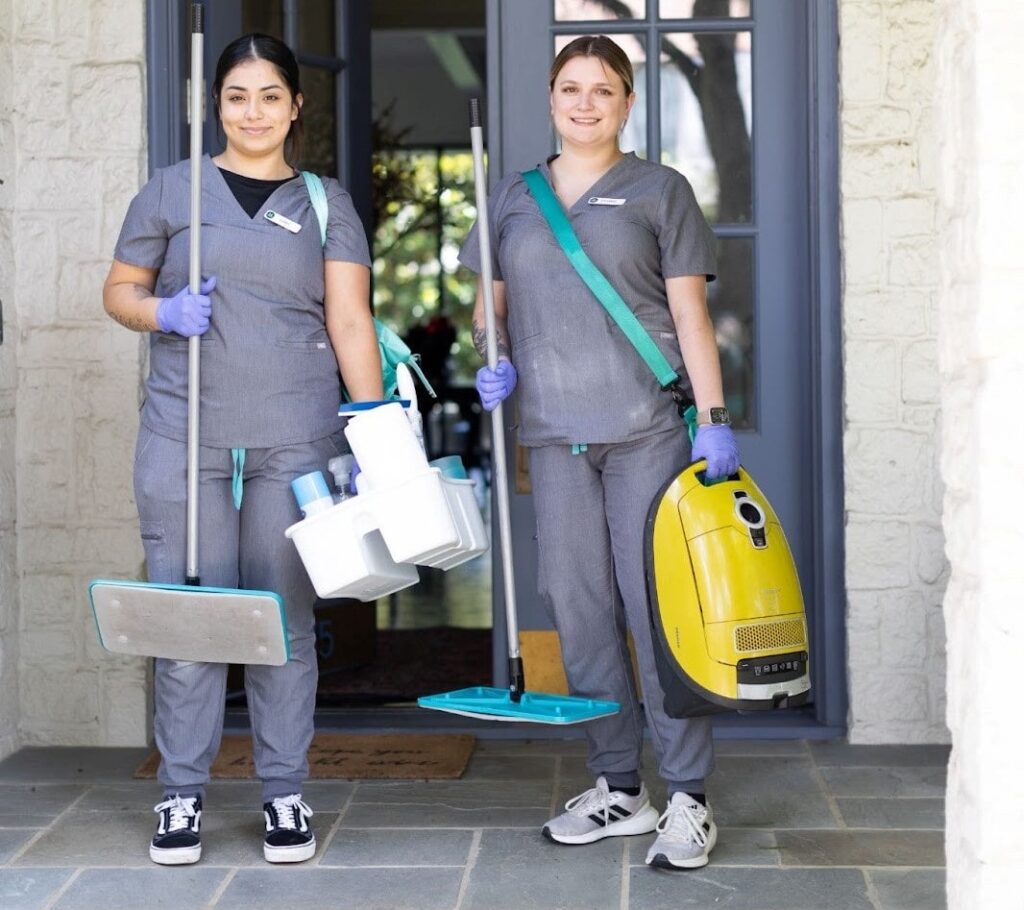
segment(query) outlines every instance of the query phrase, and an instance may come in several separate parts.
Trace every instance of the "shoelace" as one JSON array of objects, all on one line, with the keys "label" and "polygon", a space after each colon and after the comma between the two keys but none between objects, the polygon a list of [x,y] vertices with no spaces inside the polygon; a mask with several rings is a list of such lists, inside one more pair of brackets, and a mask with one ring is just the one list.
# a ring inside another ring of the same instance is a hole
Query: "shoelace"
[{"label": "shoelace", "polygon": [[586,817],[596,811],[600,813],[606,824],[609,820],[609,813],[611,802],[611,796],[606,783],[603,779],[598,782],[598,786],[590,789],[566,802],[565,809],[575,815]]},{"label": "shoelace", "polygon": [[311,817],[313,813],[309,806],[303,802],[298,793],[285,797],[277,797],[272,800],[272,806],[276,819],[276,827],[292,830],[298,830],[296,809],[305,818]]},{"label": "shoelace", "polygon": [[703,822],[707,815],[706,808],[702,815],[697,815],[702,808],[697,804],[678,803],[673,805],[671,803],[659,819],[656,827],[657,833],[680,839],[685,843],[695,843],[700,846],[707,844],[708,833],[703,827]]},{"label": "shoelace", "polygon": [[194,797],[183,799],[177,796],[160,803],[154,807],[154,811],[161,813],[169,809],[169,816],[167,832],[171,832],[190,827],[190,819],[196,816],[196,801]]}]

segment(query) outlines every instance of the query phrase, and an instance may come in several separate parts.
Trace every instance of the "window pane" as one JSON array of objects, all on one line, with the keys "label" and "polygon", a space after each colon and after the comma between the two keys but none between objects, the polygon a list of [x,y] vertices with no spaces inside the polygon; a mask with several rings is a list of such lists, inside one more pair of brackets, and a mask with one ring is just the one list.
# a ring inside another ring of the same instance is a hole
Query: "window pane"
[{"label": "window pane", "polygon": [[387,198],[380,208],[374,239],[374,306],[376,315],[401,335],[421,358],[422,370],[442,397],[452,383],[471,383],[480,362],[472,343],[472,312],[475,301],[476,278],[458,265],[458,253],[476,216],[471,153],[466,149],[412,150],[393,148],[377,148],[374,159],[375,181]]},{"label": "window pane", "polygon": [[722,369],[725,399],[734,427],[748,429],[755,426],[755,368],[754,355],[755,315],[753,289],[753,262],[754,242],[753,238],[723,238],[717,242],[717,279],[708,285],[709,309],[714,322]]},{"label": "window pane", "polygon": [[266,34],[283,39],[283,13],[281,0],[244,0],[241,4],[241,34],[247,34],[255,32]]},{"label": "window pane", "polygon": [[659,0],[659,16],[663,19],[714,18],[726,18],[749,17],[751,13],[752,0]]},{"label": "window pane", "polygon": [[555,0],[555,21],[597,21],[613,19],[641,19],[646,17],[646,0]]},{"label": "window pane", "polygon": [[663,35],[661,49],[661,162],[678,170],[690,180],[706,217],[713,223],[749,223],[752,219],[751,140],[751,99],[750,32],[733,33],[675,33]]},{"label": "window pane", "polygon": [[[643,35],[627,34],[608,36],[624,50],[632,65],[634,73],[634,88],[636,99],[623,132],[620,138],[620,148],[624,151],[635,151],[638,156],[647,158],[646,131],[646,58],[645,41]],[[570,42],[580,35],[559,35],[554,38],[556,55]]]},{"label": "window pane", "polygon": [[335,0],[304,0],[298,7],[298,51],[327,56],[335,55],[335,21],[334,16]]},{"label": "window pane", "polygon": [[303,110],[304,136],[304,149],[302,160],[304,168],[327,176],[337,176],[337,154],[335,125],[336,121],[335,110],[336,82],[334,74],[330,70],[300,66],[300,77],[304,100]]}]

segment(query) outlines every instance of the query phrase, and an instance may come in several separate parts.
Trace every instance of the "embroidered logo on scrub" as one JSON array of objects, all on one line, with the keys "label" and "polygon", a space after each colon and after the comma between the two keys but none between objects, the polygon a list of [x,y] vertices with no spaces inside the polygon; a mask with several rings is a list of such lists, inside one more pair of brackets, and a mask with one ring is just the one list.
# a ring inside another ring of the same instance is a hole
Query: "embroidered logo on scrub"
[{"label": "embroidered logo on scrub", "polygon": [[588,205],[617,206],[621,206],[626,202],[626,198],[600,197],[595,196],[588,199]]},{"label": "embroidered logo on scrub", "polygon": [[268,210],[263,214],[267,220],[287,230],[292,233],[298,233],[301,229],[301,225],[281,214],[272,210]]}]

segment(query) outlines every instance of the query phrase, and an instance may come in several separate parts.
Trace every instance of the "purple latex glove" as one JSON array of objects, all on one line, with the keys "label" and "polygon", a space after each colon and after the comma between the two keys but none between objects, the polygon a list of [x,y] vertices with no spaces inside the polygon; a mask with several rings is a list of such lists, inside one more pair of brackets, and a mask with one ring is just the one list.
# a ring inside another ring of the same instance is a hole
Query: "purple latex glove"
[{"label": "purple latex glove", "polygon": [[734,474],[737,470],[740,463],[737,443],[731,428],[725,425],[703,425],[698,427],[692,448],[692,460],[697,461],[703,459],[707,461],[706,474],[707,479],[714,480]]},{"label": "purple latex glove", "polygon": [[493,411],[497,405],[511,395],[517,384],[517,372],[511,361],[500,359],[494,371],[487,366],[481,367],[476,374],[476,388],[485,411]]},{"label": "purple latex glove", "polygon": [[356,479],[361,472],[361,468],[358,462],[353,455],[349,484],[349,489],[353,495],[358,493],[356,485]]},{"label": "purple latex glove", "polygon": [[172,332],[185,337],[205,334],[209,326],[212,306],[209,296],[216,286],[216,277],[211,277],[202,282],[199,294],[190,294],[188,284],[172,297],[161,298],[156,313],[156,318],[161,331],[168,333]]}]

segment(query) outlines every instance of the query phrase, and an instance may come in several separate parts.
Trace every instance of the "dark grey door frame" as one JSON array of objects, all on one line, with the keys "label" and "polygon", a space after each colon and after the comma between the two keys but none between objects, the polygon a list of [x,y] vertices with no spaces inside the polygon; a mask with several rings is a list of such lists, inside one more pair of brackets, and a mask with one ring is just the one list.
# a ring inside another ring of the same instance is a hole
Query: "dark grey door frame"
[{"label": "dark grey door frame", "polygon": [[[369,235],[372,231],[372,199],[369,179],[372,145],[369,81],[369,4],[355,0],[335,0],[335,37],[336,57],[322,57],[299,52],[300,63],[332,69],[336,77],[336,114],[338,178],[347,189]],[[148,156],[149,172],[181,160],[188,152],[185,88],[188,71],[188,0],[147,0],[147,123],[149,139]],[[240,34],[241,0],[218,0],[206,4],[206,40],[204,44],[204,69],[209,83],[224,41]],[[204,129],[204,146],[208,151],[221,148],[216,121],[210,109],[207,91],[207,114]],[[294,40],[301,6],[293,0],[285,0],[283,32]]]},{"label": "dark grey door frame", "polygon": [[[808,263],[811,325],[807,326],[811,383],[800,409],[810,415],[805,448],[811,453],[810,490],[804,524],[812,580],[804,594],[807,603],[819,605],[812,641],[812,660],[824,671],[816,674],[814,709],[804,712],[780,712],[752,718],[729,715],[716,718],[716,725],[744,736],[836,736],[846,731],[847,683],[845,636],[846,603],[843,538],[842,381],[841,359],[838,141],[838,24],[835,0],[806,6],[807,77],[812,89],[807,96],[808,186],[797,188],[809,217]],[[530,148],[523,147],[523,127],[535,117],[537,91],[545,91],[552,31],[581,33],[586,27],[552,26],[548,0],[517,0],[514,12],[507,0],[488,0],[488,140],[491,183],[514,169],[531,166],[547,151],[539,149],[536,134]],[[536,554],[523,531],[517,545],[516,579],[521,613],[529,614],[537,609],[529,601],[536,576]],[[495,567],[495,683],[503,685],[505,643],[500,566]],[[511,494],[513,522],[533,522],[532,509],[524,497]],[[515,67],[502,60],[502,49],[515,47]],[[611,26],[607,31],[636,30],[636,25]],[[648,135],[653,128],[654,115],[648,117]],[[658,100],[648,96],[649,109]],[[533,9],[524,15],[527,2]]]}]

